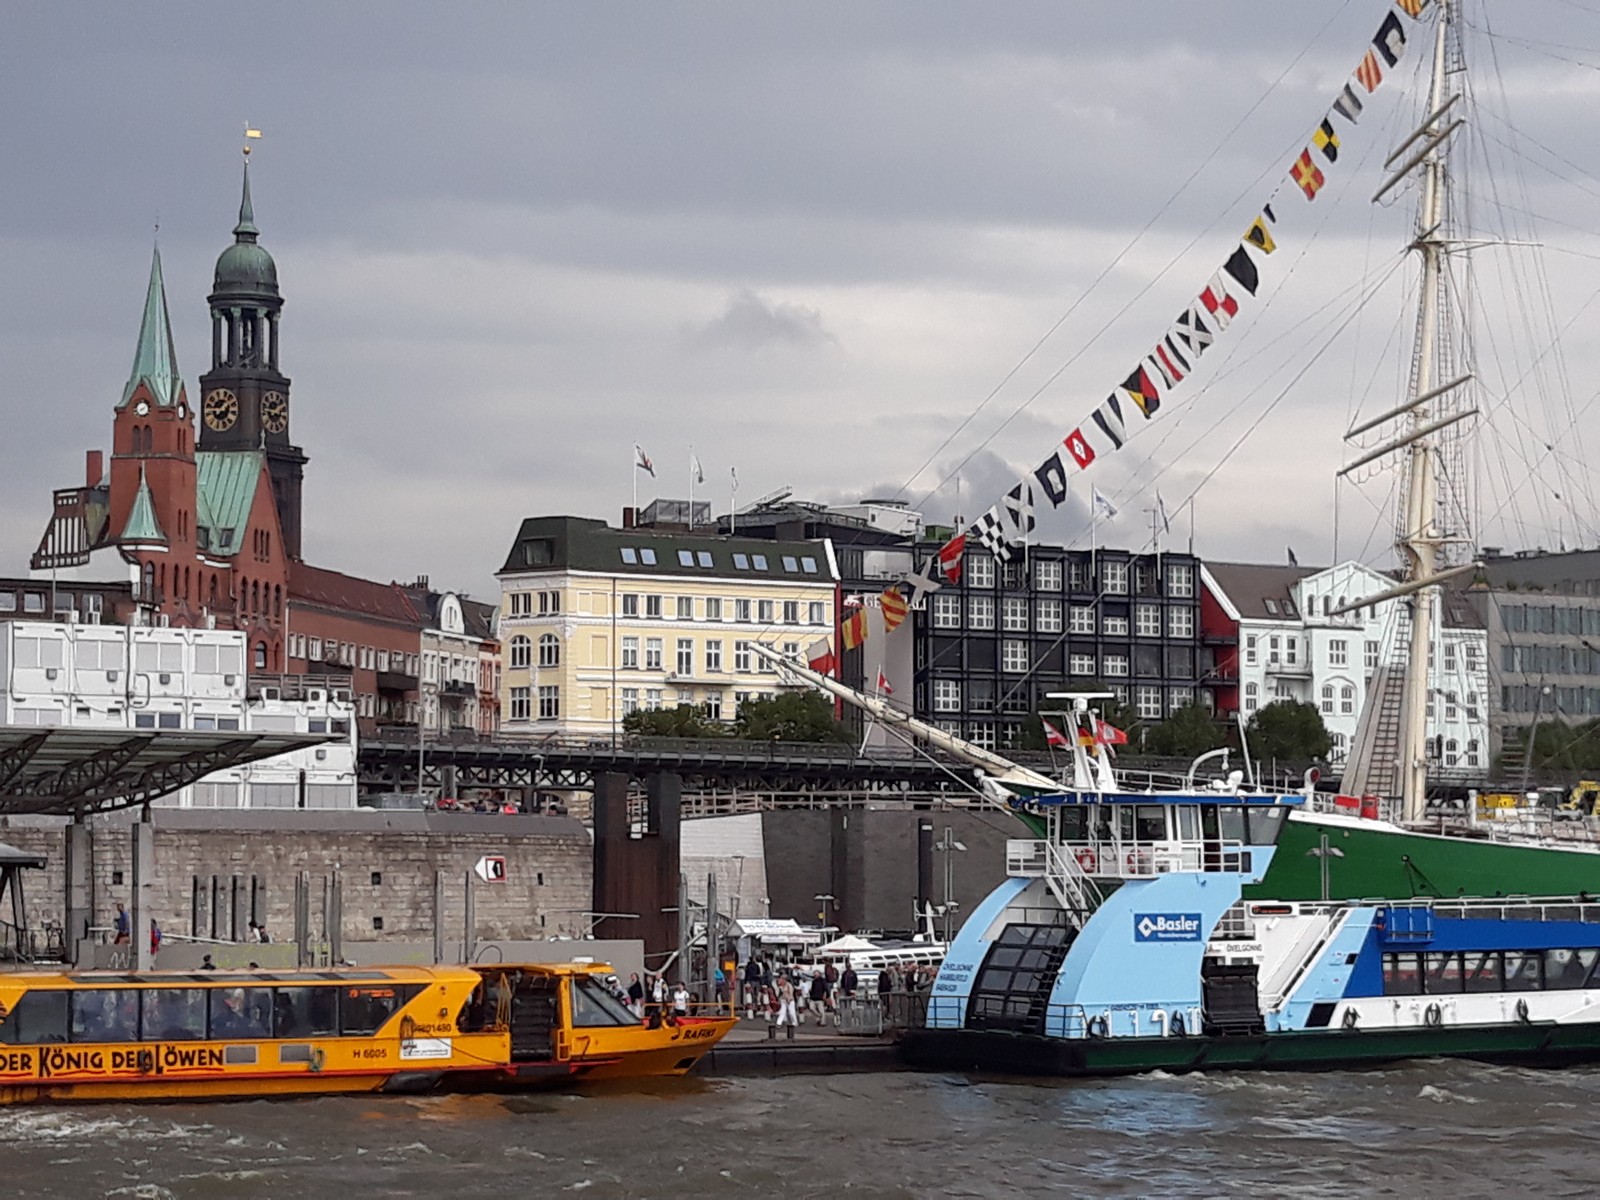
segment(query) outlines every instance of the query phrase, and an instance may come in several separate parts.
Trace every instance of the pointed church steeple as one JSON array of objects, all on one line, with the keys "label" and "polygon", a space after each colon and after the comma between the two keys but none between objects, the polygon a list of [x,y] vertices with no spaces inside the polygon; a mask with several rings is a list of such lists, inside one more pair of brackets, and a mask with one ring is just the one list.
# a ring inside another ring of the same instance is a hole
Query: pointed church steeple
[{"label": "pointed church steeple", "polygon": [[243,190],[238,222],[233,231],[237,241],[255,241],[260,233],[253,221],[253,208],[250,188],[249,163],[247,158],[244,165]]},{"label": "pointed church steeple", "polygon": [[155,505],[143,465],[141,463],[139,486],[127,520],[121,533],[120,541],[126,545],[167,546],[167,539],[156,516]]},{"label": "pointed church steeple", "polygon": [[127,406],[140,383],[144,383],[158,405],[169,407],[177,404],[182,386],[177,364],[165,293],[160,253],[158,244],[154,250],[150,277],[134,362],[119,408]]}]

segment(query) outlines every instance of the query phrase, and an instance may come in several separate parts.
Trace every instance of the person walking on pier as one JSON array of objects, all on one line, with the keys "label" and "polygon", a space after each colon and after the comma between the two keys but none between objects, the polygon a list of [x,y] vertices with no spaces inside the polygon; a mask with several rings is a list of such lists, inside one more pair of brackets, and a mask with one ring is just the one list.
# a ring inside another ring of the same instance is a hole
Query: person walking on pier
[{"label": "person walking on pier", "polygon": [[114,944],[124,944],[130,942],[130,918],[123,904],[119,902],[116,905],[116,913],[114,921]]},{"label": "person walking on pier", "polygon": [[798,1026],[800,1022],[796,1006],[796,989],[790,978],[786,974],[779,977],[777,984],[778,1007],[776,1025]]},{"label": "person walking on pier", "polygon": [[827,1014],[828,983],[824,973],[820,970],[812,974],[808,990],[808,1012],[816,1017],[819,1028],[826,1026]]}]

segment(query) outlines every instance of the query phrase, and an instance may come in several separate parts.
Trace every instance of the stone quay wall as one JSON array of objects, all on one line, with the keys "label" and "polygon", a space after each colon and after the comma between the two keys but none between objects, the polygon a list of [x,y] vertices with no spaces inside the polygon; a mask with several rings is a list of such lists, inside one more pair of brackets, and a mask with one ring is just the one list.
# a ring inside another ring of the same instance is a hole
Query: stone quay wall
[{"label": "stone quay wall", "polygon": [[[244,938],[250,919],[265,924],[274,942],[294,937],[296,884],[303,872],[309,877],[309,929],[313,939],[322,940],[331,880],[339,879],[342,938],[348,942],[413,942],[434,937],[435,871],[444,872],[444,931],[453,943],[463,939],[467,878],[484,856],[504,859],[503,882],[472,882],[475,939],[528,939],[580,935],[587,929],[592,889],[592,837],[579,821],[568,817],[357,810],[341,812],[208,811],[152,808],[155,878],[148,894],[150,910],[165,935],[211,937],[214,923],[219,939]],[[24,872],[27,907],[33,929],[64,920],[66,901],[66,818],[0,817],[0,841],[49,857],[47,869]],[[133,812],[91,817],[92,927],[112,927],[117,902],[129,903],[132,886]]]}]

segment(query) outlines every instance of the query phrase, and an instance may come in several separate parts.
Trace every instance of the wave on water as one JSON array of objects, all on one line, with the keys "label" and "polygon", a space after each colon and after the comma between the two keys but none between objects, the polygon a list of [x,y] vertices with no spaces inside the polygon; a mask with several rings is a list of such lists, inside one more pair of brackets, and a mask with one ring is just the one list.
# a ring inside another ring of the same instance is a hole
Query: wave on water
[{"label": "wave on water", "polygon": [[215,1127],[207,1124],[190,1125],[154,1120],[141,1116],[117,1115],[104,1111],[92,1116],[78,1111],[57,1109],[11,1109],[0,1112],[0,1143],[78,1143],[91,1144],[95,1142],[194,1139],[215,1132]]},{"label": "wave on water", "polygon": [[1483,1099],[1462,1094],[1443,1087],[1430,1084],[1424,1084],[1417,1094],[1417,1099],[1423,1099],[1438,1103],[1452,1103],[1481,1104]]}]

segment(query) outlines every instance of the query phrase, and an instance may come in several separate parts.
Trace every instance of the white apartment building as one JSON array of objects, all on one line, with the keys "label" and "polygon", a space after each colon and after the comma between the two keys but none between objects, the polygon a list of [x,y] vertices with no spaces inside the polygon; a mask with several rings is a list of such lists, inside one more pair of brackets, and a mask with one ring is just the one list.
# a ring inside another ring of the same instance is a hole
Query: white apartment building
[{"label": "white apartment building", "polygon": [[[1246,717],[1274,700],[1289,699],[1316,704],[1333,741],[1332,761],[1345,760],[1379,662],[1401,666],[1409,643],[1410,614],[1404,598],[1333,615],[1344,604],[1395,586],[1392,578],[1351,560],[1326,569],[1254,564],[1206,563],[1201,570],[1207,598],[1237,630],[1236,689],[1215,687],[1220,709],[1238,708]],[[1435,604],[1428,719],[1431,758],[1446,769],[1483,770],[1490,766],[1486,630],[1462,595],[1446,591]],[[1227,655],[1219,652],[1215,672],[1221,685],[1229,682]],[[1203,615],[1208,634],[1215,632],[1216,610]]]},{"label": "white apartment building", "polygon": [[348,680],[323,675],[247,678],[245,632],[151,626],[17,621],[0,623],[0,724],[93,729],[232,731],[338,734],[341,740],[213,774],[159,802],[176,807],[349,809],[355,807],[357,790],[354,710]]}]

